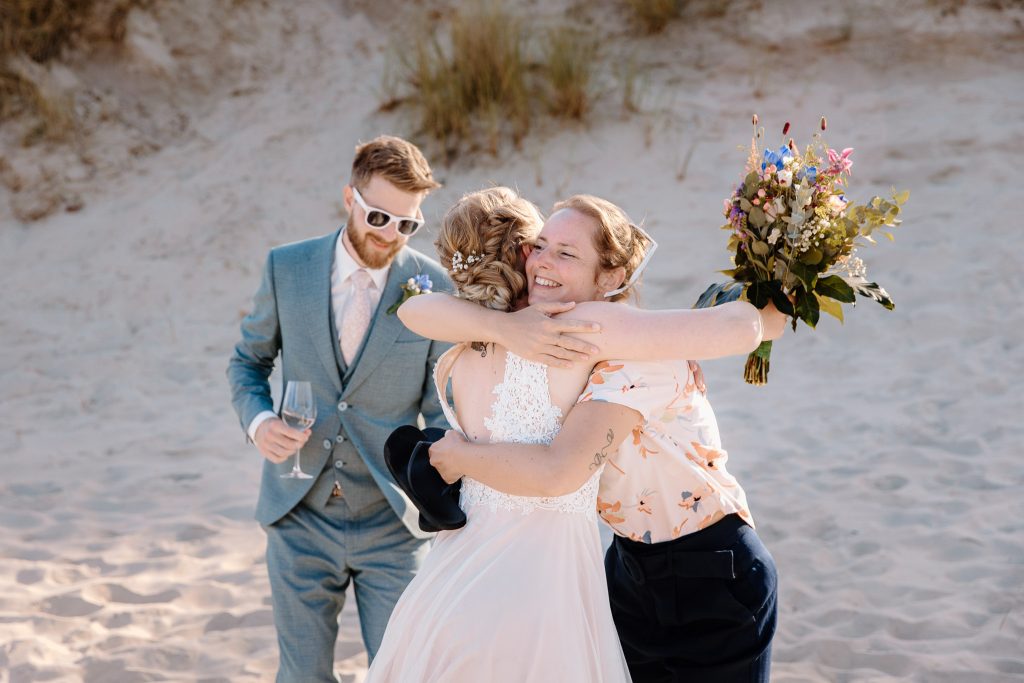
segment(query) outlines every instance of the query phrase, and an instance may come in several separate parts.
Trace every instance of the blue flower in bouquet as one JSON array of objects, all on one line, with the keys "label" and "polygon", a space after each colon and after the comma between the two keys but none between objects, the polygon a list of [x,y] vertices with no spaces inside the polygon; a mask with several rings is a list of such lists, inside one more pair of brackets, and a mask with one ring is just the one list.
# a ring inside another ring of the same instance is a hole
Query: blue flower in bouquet
[{"label": "blue flower in bouquet", "polygon": [[807,179],[809,183],[814,184],[817,179],[818,169],[814,166],[809,166],[799,170],[796,175],[798,180]]},{"label": "blue flower in bouquet", "polygon": [[786,145],[782,145],[778,151],[767,149],[764,150],[764,161],[761,166],[762,172],[769,164],[775,166],[777,171],[782,170],[787,159],[793,156],[792,152]]}]

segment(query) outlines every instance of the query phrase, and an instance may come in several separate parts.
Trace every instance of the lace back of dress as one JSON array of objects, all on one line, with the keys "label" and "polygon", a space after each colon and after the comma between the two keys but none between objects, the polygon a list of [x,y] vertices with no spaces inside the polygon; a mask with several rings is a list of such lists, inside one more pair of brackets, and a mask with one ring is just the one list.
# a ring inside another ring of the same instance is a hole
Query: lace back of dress
[{"label": "lace back of dress", "polygon": [[562,417],[562,411],[551,402],[546,366],[526,360],[507,351],[503,381],[492,390],[496,398],[491,407],[491,415],[483,421],[490,433],[490,441],[497,443],[550,443],[559,431]]},{"label": "lace back of dress", "polygon": [[[535,443],[548,444],[555,438],[561,426],[562,411],[551,402],[546,367],[508,352],[502,382],[492,390],[496,398],[491,407],[491,416],[484,421],[492,442]],[[545,510],[589,516],[595,515],[598,487],[602,466],[575,492],[561,496],[549,497],[531,497],[506,494],[467,477],[463,478],[460,496],[460,505],[464,511],[477,506],[485,506],[493,511],[508,510],[528,514],[538,510]],[[434,380],[443,410],[452,427],[464,433],[446,399],[445,387],[456,359],[467,346],[458,344],[441,356],[434,370]]]}]

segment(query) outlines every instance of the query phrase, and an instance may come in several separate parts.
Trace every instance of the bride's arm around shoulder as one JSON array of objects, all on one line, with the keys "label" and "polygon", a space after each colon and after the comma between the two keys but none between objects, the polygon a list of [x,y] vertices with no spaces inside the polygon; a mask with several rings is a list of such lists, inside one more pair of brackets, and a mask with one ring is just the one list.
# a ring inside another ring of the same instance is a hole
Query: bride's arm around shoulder
[{"label": "bride's arm around shoulder", "polygon": [[596,350],[589,342],[572,336],[596,331],[598,327],[590,321],[566,318],[550,318],[554,313],[563,313],[572,309],[573,304],[542,304],[511,313],[494,310],[447,294],[433,293],[428,296],[418,296],[405,301],[396,313],[405,326],[421,336],[445,342],[473,342],[494,343],[505,347],[524,358],[558,367],[570,367],[573,361],[588,361],[586,354]]},{"label": "bride's arm around shoulder", "polygon": [[587,337],[600,351],[591,358],[595,360],[623,359],[644,360],[704,360],[752,352],[763,341],[773,340],[782,336],[787,318],[771,304],[761,311],[746,301],[736,301],[705,309],[644,310],[622,303],[598,302],[583,302],[576,305],[573,316],[599,323],[601,330]]}]

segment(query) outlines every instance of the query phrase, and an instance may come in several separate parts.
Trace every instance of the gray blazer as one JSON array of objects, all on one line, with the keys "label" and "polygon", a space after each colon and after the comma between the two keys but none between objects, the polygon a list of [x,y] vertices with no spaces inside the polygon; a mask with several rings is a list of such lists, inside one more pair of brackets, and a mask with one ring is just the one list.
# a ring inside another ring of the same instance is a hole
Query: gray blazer
[{"label": "gray blazer", "polygon": [[259,412],[274,409],[268,380],[279,352],[284,380],[310,380],[317,405],[317,417],[311,437],[301,451],[302,470],[315,475],[314,479],[282,479],[279,475],[291,468],[291,460],[278,466],[265,459],[256,517],[262,524],[273,524],[330,477],[354,468],[364,476],[343,481],[344,495],[351,506],[383,496],[415,536],[428,537],[418,529],[418,512],[393,480],[383,459],[383,444],[393,429],[402,424],[415,424],[421,413],[427,426],[447,427],[432,382],[432,370],[439,356],[450,346],[423,338],[406,329],[395,314],[385,313],[402,295],[401,285],[416,274],[429,274],[436,291],[451,291],[450,281],[439,263],[406,246],[393,260],[386,284],[363,345],[349,367],[341,358],[333,318],[330,290],[331,267],[340,230],[325,236],[277,247],[268,256],[252,312],[241,323],[242,336],[226,369],[234,406],[244,431]]}]

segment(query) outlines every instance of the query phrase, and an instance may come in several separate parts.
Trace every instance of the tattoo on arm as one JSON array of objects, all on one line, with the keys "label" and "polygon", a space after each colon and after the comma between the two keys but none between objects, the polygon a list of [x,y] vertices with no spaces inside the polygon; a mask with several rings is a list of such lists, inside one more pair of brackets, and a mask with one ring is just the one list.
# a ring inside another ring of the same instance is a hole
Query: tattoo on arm
[{"label": "tattoo on arm", "polygon": [[593,460],[588,467],[589,470],[593,470],[601,466],[608,456],[608,449],[614,441],[614,433],[612,429],[609,429],[606,438],[606,444],[601,450],[594,454]]}]

